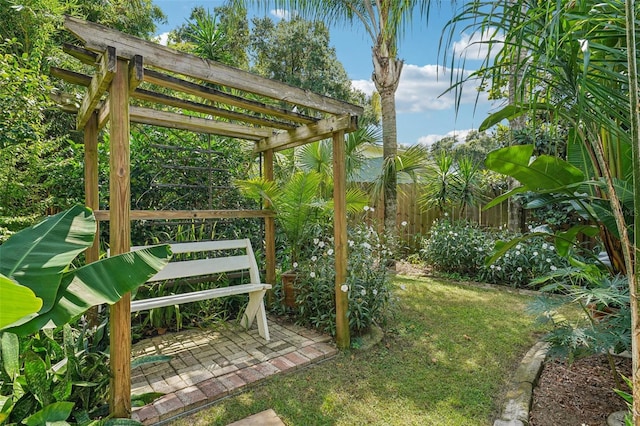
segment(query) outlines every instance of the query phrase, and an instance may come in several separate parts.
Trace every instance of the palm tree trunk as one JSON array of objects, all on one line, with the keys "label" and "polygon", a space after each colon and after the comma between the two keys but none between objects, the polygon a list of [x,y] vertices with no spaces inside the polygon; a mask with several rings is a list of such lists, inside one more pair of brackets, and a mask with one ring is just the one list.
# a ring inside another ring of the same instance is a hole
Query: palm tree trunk
[{"label": "palm tree trunk", "polygon": [[403,62],[390,56],[391,49],[379,38],[373,49],[373,56],[374,72],[372,77],[381,99],[383,154],[384,165],[389,169],[383,170],[385,174],[384,191],[384,217],[385,231],[394,232],[396,228],[397,200],[397,176],[395,168],[395,161],[397,154],[397,130],[395,100],[395,94],[401,73]]},{"label": "palm tree trunk", "polygon": [[397,174],[394,165],[397,154],[397,132],[395,102],[395,93],[388,90],[385,94],[381,93],[383,140],[383,157],[385,166],[393,167],[386,177],[384,185],[384,222],[385,230],[389,232],[395,229],[396,225],[397,207]]}]

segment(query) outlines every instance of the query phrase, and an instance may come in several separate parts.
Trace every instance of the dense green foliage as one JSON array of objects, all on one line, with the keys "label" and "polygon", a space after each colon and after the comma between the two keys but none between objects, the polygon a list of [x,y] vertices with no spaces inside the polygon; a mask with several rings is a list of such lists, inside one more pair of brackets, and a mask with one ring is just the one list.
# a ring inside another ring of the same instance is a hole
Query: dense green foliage
[{"label": "dense green foliage", "polygon": [[[346,282],[339,291],[347,292],[349,301],[348,319],[351,332],[356,336],[368,330],[370,326],[384,324],[389,313],[390,301],[390,279],[387,269],[387,262],[392,254],[383,238],[373,228],[362,224],[349,229],[349,252]],[[294,310],[296,321],[304,325],[309,325],[320,330],[334,335],[336,323],[335,296],[335,256],[333,238],[314,238],[310,251],[305,259],[300,261],[297,268],[298,276],[295,286],[296,290],[296,306]]]}]

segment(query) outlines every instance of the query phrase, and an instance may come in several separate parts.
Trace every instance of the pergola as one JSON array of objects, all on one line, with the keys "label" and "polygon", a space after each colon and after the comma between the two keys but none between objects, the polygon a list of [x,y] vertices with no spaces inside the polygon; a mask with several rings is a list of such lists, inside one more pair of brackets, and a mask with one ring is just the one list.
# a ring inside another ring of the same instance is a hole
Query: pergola
[{"label": "pergola", "polygon": [[[364,111],[360,107],[271,80],[212,61],[193,56],[92,23],[66,16],[65,27],[80,41],[80,45],[64,44],[64,51],[85,64],[95,68],[93,76],[58,68],[51,68],[51,75],[72,84],[87,87],[84,97],[79,107],[70,95],[62,93],[53,95],[63,110],[77,113],[76,127],[84,132],[85,160],[85,204],[94,210],[97,220],[110,222],[110,249],[113,254],[128,252],[131,246],[130,221],[144,219],[238,218],[243,217],[265,218],[266,283],[275,283],[275,221],[271,210],[243,210],[153,211],[131,210],[130,175],[130,122],[139,123],[247,140],[255,143],[254,153],[262,153],[264,177],[273,180],[273,152],[328,138],[333,140],[335,269],[337,345],[346,349],[350,343],[347,315],[348,294],[339,290],[346,278],[347,264],[345,134],[357,129],[357,118]],[[110,350],[112,377],[110,396],[110,408],[115,417],[130,417],[130,377],[131,333],[130,293],[110,308]],[[98,132],[110,121],[110,159],[109,210],[99,210],[98,189]],[[87,263],[99,258],[97,237],[93,246],[87,252]],[[158,109],[132,105],[132,100],[154,105]],[[151,89],[158,86],[164,89],[162,94]]]}]

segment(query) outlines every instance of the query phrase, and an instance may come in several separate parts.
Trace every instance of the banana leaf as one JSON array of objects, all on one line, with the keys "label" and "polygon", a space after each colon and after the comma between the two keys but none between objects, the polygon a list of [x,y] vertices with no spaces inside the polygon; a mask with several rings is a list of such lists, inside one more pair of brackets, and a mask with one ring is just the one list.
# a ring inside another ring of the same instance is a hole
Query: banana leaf
[{"label": "banana leaf", "polygon": [[0,299],[0,329],[19,320],[24,317],[37,313],[42,308],[42,299],[36,297],[32,290],[27,287],[20,285],[6,277],[0,274],[0,293],[2,296]]},{"label": "banana leaf", "polygon": [[171,255],[168,246],[157,246],[134,252],[117,255],[74,269],[70,266],[73,259],[83,250],[92,244],[95,231],[95,219],[90,210],[82,206],[76,207],[46,219],[41,223],[14,234],[0,249],[0,271],[15,282],[31,289],[44,302],[42,307],[35,315],[25,317],[6,327],[13,333],[24,335],[46,328],[62,326],[94,305],[117,302],[122,296],[138,287],[165,266]]}]

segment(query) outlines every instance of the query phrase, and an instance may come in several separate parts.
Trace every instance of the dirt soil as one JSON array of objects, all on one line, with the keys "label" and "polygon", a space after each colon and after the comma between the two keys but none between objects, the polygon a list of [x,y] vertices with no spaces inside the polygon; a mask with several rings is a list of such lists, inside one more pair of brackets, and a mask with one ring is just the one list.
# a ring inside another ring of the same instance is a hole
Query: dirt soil
[{"label": "dirt soil", "polygon": [[[547,361],[534,392],[532,408],[530,414],[530,426],[554,426],[558,425],[567,426],[607,426],[607,416],[615,411],[626,410],[625,402],[612,390],[616,388],[606,355],[596,355],[575,361],[569,366],[566,361]],[[614,357],[617,371],[629,378],[631,371],[631,359],[620,357]]]},{"label": "dirt soil", "polygon": [[[530,414],[530,426],[607,426],[607,417],[613,412],[627,409],[624,402],[613,390],[616,386],[609,365],[607,357],[603,355],[595,355],[575,361],[569,365],[566,361],[556,360],[547,360],[545,364],[534,393],[532,406]],[[405,262],[397,262],[396,267],[396,273],[407,275],[420,276],[430,275],[430,271],[421,269]],[[631,358],[614,357],[617,371],[629,378],[631,373]]]}]

